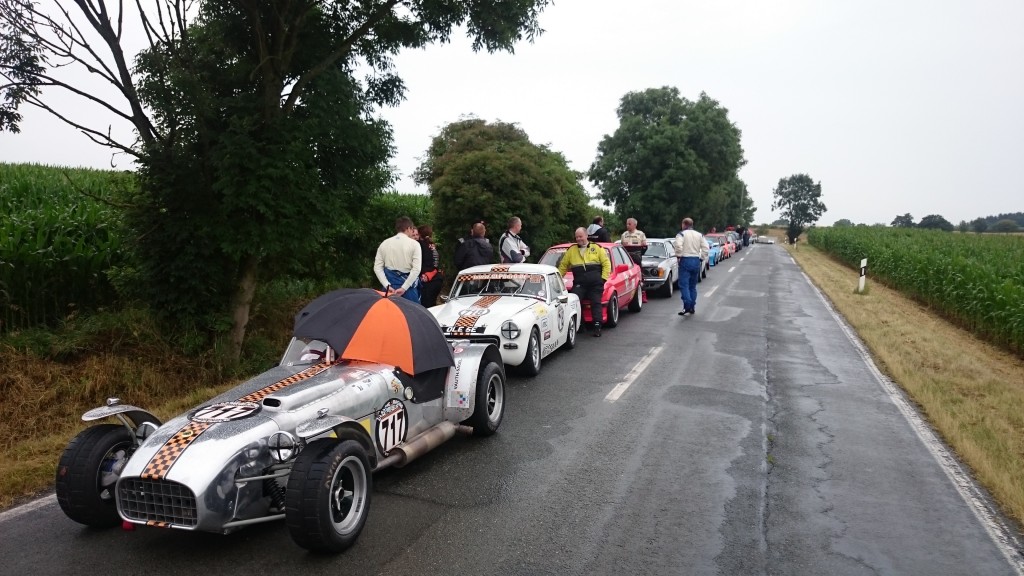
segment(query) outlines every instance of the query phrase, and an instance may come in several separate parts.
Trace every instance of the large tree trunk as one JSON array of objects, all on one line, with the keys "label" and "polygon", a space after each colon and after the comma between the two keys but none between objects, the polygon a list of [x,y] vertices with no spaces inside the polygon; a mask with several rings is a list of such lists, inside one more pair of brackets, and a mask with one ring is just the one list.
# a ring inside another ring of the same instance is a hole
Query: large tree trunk
[{"label": "large tree trunk", "polygon": [[232,325],[230,335],[229,361],[236,365],[240,359],[242,346],[244,340],[247,326],[249,319],[251,307],[255,292],[259,260],[256,255],[247,255],[241,265],[236,291],[232,299]]}]

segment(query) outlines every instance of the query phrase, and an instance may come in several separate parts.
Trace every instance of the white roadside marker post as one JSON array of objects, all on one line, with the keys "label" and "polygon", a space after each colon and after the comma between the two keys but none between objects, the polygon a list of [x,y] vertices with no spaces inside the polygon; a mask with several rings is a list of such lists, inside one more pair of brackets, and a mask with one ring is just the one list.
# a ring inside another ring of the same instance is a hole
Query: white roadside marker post
[{"label": "white roadside marker post", "polygon": [[865,285],[867,264],[867,259],[865,258],[861,260],[860,276],[859,278],[858,293],[863,293],[865,289]]}]

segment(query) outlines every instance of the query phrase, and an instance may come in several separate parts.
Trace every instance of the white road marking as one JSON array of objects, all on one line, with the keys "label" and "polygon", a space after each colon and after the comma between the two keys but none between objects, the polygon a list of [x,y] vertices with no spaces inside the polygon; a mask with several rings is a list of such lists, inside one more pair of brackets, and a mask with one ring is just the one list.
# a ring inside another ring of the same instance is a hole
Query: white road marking
[{"label": "white road marking", "polygon": [[732,266],[727,272],[731,273],[732,271],[736,269],[736,266]]},{"label": "white road marking", "polygon": [[0,513],[0,523],[15,519],[36,510],[56,503],[56,495],[51,495],[46,497],[38,499],[4,512]]},{"label": "white road marking", "polygon": [[901,389],[878,369],[864,344],[830,302],[805,273],[801,272],[807,283],[824,304],[868,367],[877,382],[908,422],[918,437],[927,448],[997,547],[1019,576],[1024,576],[1024,560],[1017,551],[1024,549],[1013,532],[1000,520],[999,514],[956,459],[912,406]]},{"label": "white road marking", "polygon": [[709,297],[716,291],[719,286],[715,286],[714,288],[710,289],[707,293],[702,295],[704,297]]},{"label": "white road marking", "polygon": [[608,394],[605,399],[606,401],[613,402],[620,398],[621,396],[635,380],[661,352],[663,347],[659,346],[650,350],[645,357],[638,362],[626,376],[624,380],[617,384]]}]

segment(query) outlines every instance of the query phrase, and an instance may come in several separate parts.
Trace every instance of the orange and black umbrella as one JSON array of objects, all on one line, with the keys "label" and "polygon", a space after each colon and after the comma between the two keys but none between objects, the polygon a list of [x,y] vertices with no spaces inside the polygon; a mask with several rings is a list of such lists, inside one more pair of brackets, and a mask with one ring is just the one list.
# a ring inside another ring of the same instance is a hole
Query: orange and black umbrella
[{"label": "orange and black umbrella", "polygon": [[425,371],[454,365],[452,350],[434,316],[422,306],[404,298],[384,298],[382,293],[371,289],[339,289],[323,295],[310,302],[295,317],[294,336],[300,338],[314,338],[325,342],[334,348],[339,358],[383,363],[398,367],[409,374],[417,374]]}]

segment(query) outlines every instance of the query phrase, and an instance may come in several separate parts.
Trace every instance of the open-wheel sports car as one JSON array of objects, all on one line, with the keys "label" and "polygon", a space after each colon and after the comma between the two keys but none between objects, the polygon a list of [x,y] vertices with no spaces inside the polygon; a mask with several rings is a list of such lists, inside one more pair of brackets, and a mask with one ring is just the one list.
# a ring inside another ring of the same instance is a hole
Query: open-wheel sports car
[{"label": "open-wheel sports car", "polygon": [[55,487],[60,508],[74,521],[98,528],[126,523],[224,534],[252,524],[283,519],[294,542],[312,551],[341,552],[356,542],[370,510],[373,472],[390,466],[401,467],[459,433],[494,434],[502,421],[505,405],[505,374],[500,353],[493,343],[446,340],[433,316],[424,307],[401,298],[386,298],[371,289],[336,290],[313,300],[296,316],[293,337],[278,366],[162,424],[149,411],[114,400],[83,415],[85,422],[116,421],[91,425],[69,442],[58,464]]},{"label": "open-wheel sports car", "polygon": [[567,290],[556,268],[547,265],[520,263],[476,266],[460,271],[445,304],[430,308],[448,338],[464,338],[474,342],[489,342],[498,346],[505,364],[514,367],[527,376],[534,376],[540,371],[542,359],[561,347],[571,349],[575,346],[581,315],[579,298]]},{"label": "open-wheel sports car", "polygon": [[[621,308],[626,308],[631,312],[640,312],[643,302],[642,295],[643,275],[641,266],[631,259],[622,246],[614,243],[604,243],[596,243],[606,249],[611,265],[611,272],[604,286],[604,292],[602,296],[602,324],[607,327],[617,326]],[[561,244],[550,247],[542,256],[539,263],[556,267],[571,244]],[[592,322],[590,306],[582,306],[584,322]],[[573,278],[570,271],[564,278],[566,286],[571,290]]]}]

